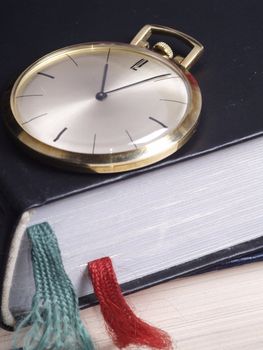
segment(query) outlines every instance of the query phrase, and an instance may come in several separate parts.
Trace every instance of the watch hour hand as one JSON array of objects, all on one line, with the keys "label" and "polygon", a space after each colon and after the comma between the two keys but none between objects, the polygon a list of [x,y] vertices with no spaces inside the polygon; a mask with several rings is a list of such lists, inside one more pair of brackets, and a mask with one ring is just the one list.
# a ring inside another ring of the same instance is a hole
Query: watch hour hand
[{"label": "watch hour hand", "polygon": [[171,73],[165,73],[167,74],[163,74],[151,77],[140,81],[123,86],[112,90],[106,91],[105,94],[107,94],[118,91],[140,84],[153,80],[157,78],[159,78],[171,75]]}]

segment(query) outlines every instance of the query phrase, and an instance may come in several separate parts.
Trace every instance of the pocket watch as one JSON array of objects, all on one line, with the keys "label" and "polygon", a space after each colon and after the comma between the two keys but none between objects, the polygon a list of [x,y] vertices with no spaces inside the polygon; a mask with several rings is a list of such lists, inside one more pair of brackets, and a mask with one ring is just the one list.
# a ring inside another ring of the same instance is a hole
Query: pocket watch
[{"label": "pocket watch", "polygon": [[[80,171],[107,173],[121,172],[143,167],[161,160],[175,152],[188,140],[195,130],[201,110],[201,95],[197,82],[189,72],[189,68],[196,62],[203,50],[203,46],[193,38],[177,30],[157,25],[145,25],[129,44],[110,42],[100,42],[79,44],[60,49],[44,56],[27,68],[17,79],[8,97],[8,110],[5,117],[8,128],[15,137],[26,149],[58,166]],[[148,40],[154,34],[173,36],[190,46],[191,50],[186,57],[175,55],[169,45],[164,42],[159,42],[151,46]]]}]

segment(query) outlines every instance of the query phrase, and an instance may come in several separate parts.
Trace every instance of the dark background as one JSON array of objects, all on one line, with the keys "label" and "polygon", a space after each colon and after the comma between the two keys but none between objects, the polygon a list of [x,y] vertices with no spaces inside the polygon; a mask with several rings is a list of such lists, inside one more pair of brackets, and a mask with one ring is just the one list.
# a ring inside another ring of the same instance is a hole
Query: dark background
[{"label": "dark background", "polygon": [[203,94],[205,110],[208,101],[210,108],[216,109],[221,108],[222,120],[216,120],[216,129],[222,128],[221,121],[225,123],[237,108],[240,119],[247,118],[243,110],[256,110],[261,106],[259,84],[262,89],[263,59],[262,55],[263,33],[262,8],[260,0],[202,0],[198,1],[156,0],[148,1],[144,0],[122,1],[88,0],[62,1],[18,0],[16,1],[1,1],[0,10],[0,87],[1,91],[25,68],[35,60],[47,53],[61,47],[77,43],[91,41],[110,41],[129,42],[136,33],[144,24],[151,23],[171,26],[191,35],[201,41],[205,47],[205,52],[200,62],[192,71],[198,80]]},{"label": "dark background", "polygon": [[[263,131],[262,105],[263,77],[263,33],[262,8],[260,0],[189,0],[184,2],[175,0],[152,1],[140,0],[129,1],[81,0],[69,1],[11,0],[0,3],[0,96],[7,89],[21,71],[37,59],[53,50],[77,43],[93,41],[108,41],[129,42],[142,26],[148,23],[165,25],[176,28],[196,38],[205,46],[204,54],[191,71],[199,82],[203,97],[203,107],[199,127],[193,138],[178,152],[155,165],[130,173],[135,174],[170,164],[176,161],[200,154]],[[5,196],[20,212],[29,207],[39,205],[60,197],[129,176],[131,174],[113,175],[77,174],[53,168],[29,157],[12,140],[3,123],[3,110],[0,115],[0,183]]]},{"label": "dark background", "polygon": [[[262,107],[263,75],[263,37],[262,8],[260,0],[205,0],[201,1],[191,0],[184,2],[175,0],[151,1],[146,0],[122,1],[89,0],[61,1],[20,0],[0,2],[0,92],[1,96],[17,75],[35,60],[51,51],[65,46],[88,41],[108,41],[129,42],[142,26],[148,23],[159,24],[176,28],[198,39],[205,47],[204,54],[191,71],[199,82],[203,97],[203,105],[200,124],[194,137],[178,152],[155,165],[131,173],[136,174],[185,159],[262,132],[263,128]],[[1,111],[0,120],[0,185],[5,197],[20,212],[29,207],[36,206],[61,197],[118,179],[124,179],[132,174],[111,175],[79,174],[59,170],[33,159],[23,152],[12,140],[3,123],[3,111]]]},{"label": "dark background", "polygon": [[[185,2],[174,0],[152,1],[145,0],[123,1],[88,0],[62,1],[19,0],[0,2],[0,96],[10,85],[19,73],[35,60],[51,51],[65,46],[87,41],[108,41],[129,42],[143,25],[149,23],[165,25],[176,28],[198,39],[205,47],[204,54],[191,71],[199,82],[203,97],[203,105],[200,124],[195,135],[180,151],[155,165],[142,170],[131,172],[133,174],[171,164],[176,161],[200,154],[233,142],[263,132],[262,104],[263,78],[263,37],[262,8],[260,0],[189,0]],[[60,197],[129,176],[131,174],[114,175],[75,174],[53,168],[29,157],[12,140],[3,123],[3,110],[0,115],[0,183],[7,200],[17,207],[19,212],[29,207],[39,205]]]}]

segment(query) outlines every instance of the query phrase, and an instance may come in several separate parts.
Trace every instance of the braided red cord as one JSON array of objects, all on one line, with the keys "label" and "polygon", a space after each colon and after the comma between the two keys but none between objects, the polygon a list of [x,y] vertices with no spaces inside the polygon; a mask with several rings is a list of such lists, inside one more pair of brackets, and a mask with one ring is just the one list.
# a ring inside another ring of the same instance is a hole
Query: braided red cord
[{"label": "braided red cord", "polygon": [[110,257],[105,257],[100,259],[93,261],[88,264],[88,269],[93,285],[95,293],[99,301],[102,313],[106,323],[108,331],[112,338],[115,345],[119,348],[124,348],[129,345],[147,346],[153,349],[172,350],[172,343],[168,334],[160,329],[159,329],[148,324],[136,316],[125,300],[123,296],[114,271]]}]

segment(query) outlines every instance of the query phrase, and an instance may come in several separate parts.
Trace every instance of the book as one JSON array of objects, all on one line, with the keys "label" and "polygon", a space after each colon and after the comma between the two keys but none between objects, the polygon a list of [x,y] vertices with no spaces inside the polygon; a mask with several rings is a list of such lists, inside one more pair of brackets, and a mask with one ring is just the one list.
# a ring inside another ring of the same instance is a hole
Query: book
[{"label": "book", "polygon": [[[19,314],[29,310],[34,292],[34,283],[30,255],[30,245],[26,236],[21,236],[26,226],[48,221],[56,233],[66,270],[75,287],[82,306],[92,303],[92,287],[85,278],[87,262],[105,256],[110,256],[115,264],[119,280],[126,292],[136,290],[176,276],[219,263],[223,260],[263,248],[262,230],[263,226],[262,215],[263,209],[261,184],[263,179],[262,168],[263,138],[260,137],[210,154],[152,172],[148,172],[121,182],[117,182],[26,211],[21,220],[15,233],[15,244],[21,240],[8,304],[13,314]],[[13,243],[11,249],[14,260],[16,248]],[[11,268],[6,274],[12,276]]]},{"label": "book", "polygon": [[[263,301],[262,297],[263,289],[263,280],[262,273],[263,263],[259,262],[224,270],[205,273],[186,278],[180,278],[127,296],[127,301],[142,319],[147,319],[152,324],[156,325],[170,334],[176,347],[182,350],[196,349],[219,350],[227,350],[246,349],[261,350],[263,338],[262,330],[263,314]],[[104,322],[98,305],[81,311],[81,317],[93,338],[97,349],[116,350],[104,327]],[[0,344],[1,350],[10,350],[12,342],[12,334],[0,329]]]},{"label": "book", "polygon": [[[124,238],[123,243],[136,259],[136,247],[143,248],[139,239],[136,246],[131,246],[127,236],[136,237],[135,223],[144,232],[149,244],[154,242],[157,253],[163,247],[162,254],[166,256],[166,250],[175,246],[166,241],[166,248],[162,243],[169,227],[180,222],[178,241],[174,240],[172,244],[184,243],[175,259],[163,265],[161,261],[149,260],[143,272],[138,270],[140,262],[128,271],[128,265],[133,266],[132,261],[123,255],[123,264],[116,264],[123,274],[120,279],[125,292],[130,292],[173,277],[209,266],[229,258],[258,252],[262,247],[262,219],[260,215],[260,208],[261,159],[263,124],[261,116],[261,103],[257,93],[263,89],[261,50],[261,38],[262,30],[260,13],[257,2],[244,1],[239,5],[237,13],[235,3],[203,1],[200,5],[191,0],[187,8],[180,8],[180,14],[176,12],[177,4],[169,4],[170,12],[159,4],[153,4],[152,11],[158,13],[158,22],[187,32],[201,41],[207,49],[204,56],[194,68],[193,73],[199,82],[203,97],[203,107],[200,124],[195,135],[180,151],[158,163],[143,169],[115,175],[79,174],[52,168],[28,156],[14,143],[3,124],[2,117],[0,121],[0,197],[1,219],[0,254],[1,274],[0,278],[1,296],[2,324],[8,326],[8,317],[3,316],[3,310],[17,314],[27,310],[33,290],[32,273],[30,279],[29,252],[22,234],[26,225],[48,219],[53,226],[60,242],[66,269],[72,279],[80,297],[80,305],[85,306],[94,302],[91,296],[85,296],[92,291],[86,287],[84,295],[79,274],[70,274],[71,270],[77,269],[90,259],[97,257],[95,247],[89,244],[97,232],[110,234],[114,232]],[[70,8],[66,6],[62,10],[70,25],[63,27],[63,38],[52,35],[62,29],[57,21],[50,22],[46,14],[37,12],[37,4],[29,4],[25,10],[22,4],[17,4],[17,11],[23,15],[14,17],[7,11],[1,11],[0,29],[7,34],[0,39],[0,47],[6,47],[0,75],[0,90],[4,92],[15,75],[37,58],[54,49],[83,41],[111,40],[128,42],[144,23],[134,16],[132,26],[124,27],[121,33],[114,27],[106,31],[95,25],[101,13],[91,0],[81,12],[78,8],[77,15],[85,26],[77,27]],[[71,264],[66,252],[71,252],[71,246],[63,248],[62,236],[72,238],[77,247],[83,247],[82,261]],[[119,1],[114,6],[122,9],[124,19],[128,21],[133,9],[148,19],[147,10],[142,3],[137,2],[124,8]],[[27,275],[31,292],[21,287],[16,269],[24,266]],[[195,236],[195,255],[189,252],[189,242],[182,234],[187,228],[189,236]],[[20,38],[19,45],[13,46],[16,36],[15,30],[5,31],[6,26],[13,28],[23,27],[24,33]],[[94,203],[92,215],[87,219],[87,211],[81,212],[82,199],[88,206]],[[209,229],[212,235],[210,241],[198,235],[200,227]],[[122,210],[108,199],[108,205],[104,199],[111,194],[116,195]],[[156,209],[149,214],[148,209],[153,209],[153,202],[162,202],[162,216]],[[38,18],[37,25],[44,42],[39,41],[39,32],[32,29],[31,19]],[[181,197],[165,203],[165,195],[176,195],[181,191]],[[203,170],[206,175],[205,182],[199,184],[198,191],[194,191]],[[104,2],[103,11],[114,13],[112,5]],[[204,218],[198,225],[187,226],[191,219]],[[88,233],[89,241],[83,246],[79,237]],[[93,15],[88,24],[83,16],[92,9]],[[52,5],[52,13],[60,14],[60,7],[56,3]],[[20,60],[8,60],[19,50]],[[111,248],[117,247],[118,252],[122,251],[122,245],[117,241]],[[101,254],[114,255],[113,249],[105,249]],[[35,50],[26,50],[29,38]],[[60,223],[70,221],[71,231]],[[65,213],[62,220],[52,214]],[[17,254],[10,254],[10,248],[15,246]],[[195,216],[185,210],[192,210],[196,204]],[[139,203],[142,216],[136,216]],[[201,198],[206,207],[198,206]],[[208,244],[202,246],[201,242],[212,243],[213,249]],[[209,215],[211,220],[209,227],[206,220]],[[99,226],[108,220],[108,226]],[[13,241],[17,234],[21,240]],[[215,217],[210,208],[213,204]],[[243,199],[242,212],[239,205]],[[94,226],[89,226],[91,218]],[[176,260],[180,256],[186,260]],[[127,191],[133,195],[130,199]],[[224,242],[219,234],[226,238]],[[72,210],[75,215],[69,216]],[[155,240],[154,233],[159,237]],[[221,207],[215,208],[221,202]]]}]

